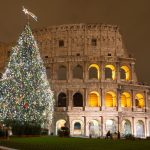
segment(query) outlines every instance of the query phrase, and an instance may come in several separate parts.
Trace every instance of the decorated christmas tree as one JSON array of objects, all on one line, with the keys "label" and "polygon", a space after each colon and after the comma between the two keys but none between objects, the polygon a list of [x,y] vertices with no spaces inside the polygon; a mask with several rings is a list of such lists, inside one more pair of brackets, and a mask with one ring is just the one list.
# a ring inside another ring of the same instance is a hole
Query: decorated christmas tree
[{"label": "decorated christmas tree", "polygon": [[52,122],[54,104],[53,93],[50,88],[49,82],[48,82],[46,74],[46,70],[41,59],[38,47],[31,30],[29,25],[26,25],[21,35],[20,36],[16,46],[12,48],[9,62],[0,82],[0,116],[1,122],[14,121],[16,121],[22,124],[30,123],[39,124],[45,126],[50,126]]}]

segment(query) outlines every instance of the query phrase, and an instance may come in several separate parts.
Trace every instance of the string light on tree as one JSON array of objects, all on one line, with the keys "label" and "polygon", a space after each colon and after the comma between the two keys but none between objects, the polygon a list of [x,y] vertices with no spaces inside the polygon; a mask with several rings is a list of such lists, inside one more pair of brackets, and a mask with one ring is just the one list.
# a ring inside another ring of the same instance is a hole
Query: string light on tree
[{"label": "string light on tree", "polygon": [[[0,82],[0,98],[1,96],[0,103],[0,117],[1,121],[8,120],[16,120],[22,123],[27,122],[33,122],[39,124],[49,125],[52,123],[54,104],[53,92],[51,90],[46,74],[46,70],[41,59],[38,47],[31,30],[31,29],[28,23],[24,29],[20,36],[16,46],[12,48],[11,53],[10,59]],[[23,10],[28,17],[30,16],[36,20],[38,20],[36,16],[23,7]]]}]

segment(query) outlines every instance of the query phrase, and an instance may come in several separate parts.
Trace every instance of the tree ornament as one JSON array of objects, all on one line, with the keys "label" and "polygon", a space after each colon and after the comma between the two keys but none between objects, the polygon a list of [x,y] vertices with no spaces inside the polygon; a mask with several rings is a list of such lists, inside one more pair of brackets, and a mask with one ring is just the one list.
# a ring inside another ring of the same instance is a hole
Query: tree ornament
[{"label": "tree ornament", "polygon": [[23,107],[24,109],[28,109],[29,105],[28,102],[26,102]]}]

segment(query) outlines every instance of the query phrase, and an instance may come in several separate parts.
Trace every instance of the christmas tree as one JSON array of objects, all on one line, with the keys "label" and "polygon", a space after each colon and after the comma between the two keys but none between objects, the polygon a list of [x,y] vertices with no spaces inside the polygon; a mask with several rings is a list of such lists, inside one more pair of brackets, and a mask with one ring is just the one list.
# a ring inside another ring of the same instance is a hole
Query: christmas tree
[{"label": "christmas tree", "polygon": [[46,74],[46,70],[41,59],[38,47],[31,30],[29,25],[26,25],[21,35],[20,36],[16,46],[12,48],[9,62],[0,82],[0,117],[1,121],[5,123],[5,121],[9,120],[16,121],[22,124],[29,123],[33,123],[43,125],[50,125],[52,122],[54,104],[53,93],[50,88],[49,82],[48,82]]}]

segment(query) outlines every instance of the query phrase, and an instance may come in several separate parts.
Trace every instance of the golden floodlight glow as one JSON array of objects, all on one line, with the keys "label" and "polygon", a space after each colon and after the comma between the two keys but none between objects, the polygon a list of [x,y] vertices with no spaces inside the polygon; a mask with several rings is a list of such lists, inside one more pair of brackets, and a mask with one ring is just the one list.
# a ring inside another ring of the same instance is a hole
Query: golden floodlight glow
[{"label": "golden floodlight glow", "polygon": [[105,98],[105,106],[108,107],[116,107],[116,94],[114,92],[110,91],[106,93]]},{"label": "golden floodlight glow", "polygon": [[142,94],[138,93],[137,95],[136,93],[135,99],[136,99],[138,103],[136,105],[137,107],[142,108],[143,108],[145,104],[144,103],[144,98]]},{"label": "golden floodlight glow", "polygon": [[124,91],[121,95],[121,107],[131,107],[131,97],[129,93],[125,92]]},{"label": "golden floodlight glow", "polygon": [[90,93],[89,96],[89,106],[92,107],[99,107],[100,105],[100,97],[98,92],[94,91]]},{"label": "golden floodlight glow", "polygon": [[96,68],[97,72],[97,78],[100,79],[100,70],[98,65],[96,64],[92,64],[89,66],[89,70],[91,68]]},{"label": "golden floodlight glow", "polygon": [[107,68],[111,69],[112,73],[112,79],[115,80],[116,76],[116,71],[114,66],[112,65],[106,65],[105,68]]},{"label": "golden floodlight glow", "polygon": [[126,66],[122,66],[121,69],[123,69],[125,72],[125,76],[127,81],[130,80],[130,71],[128,67]]}]

